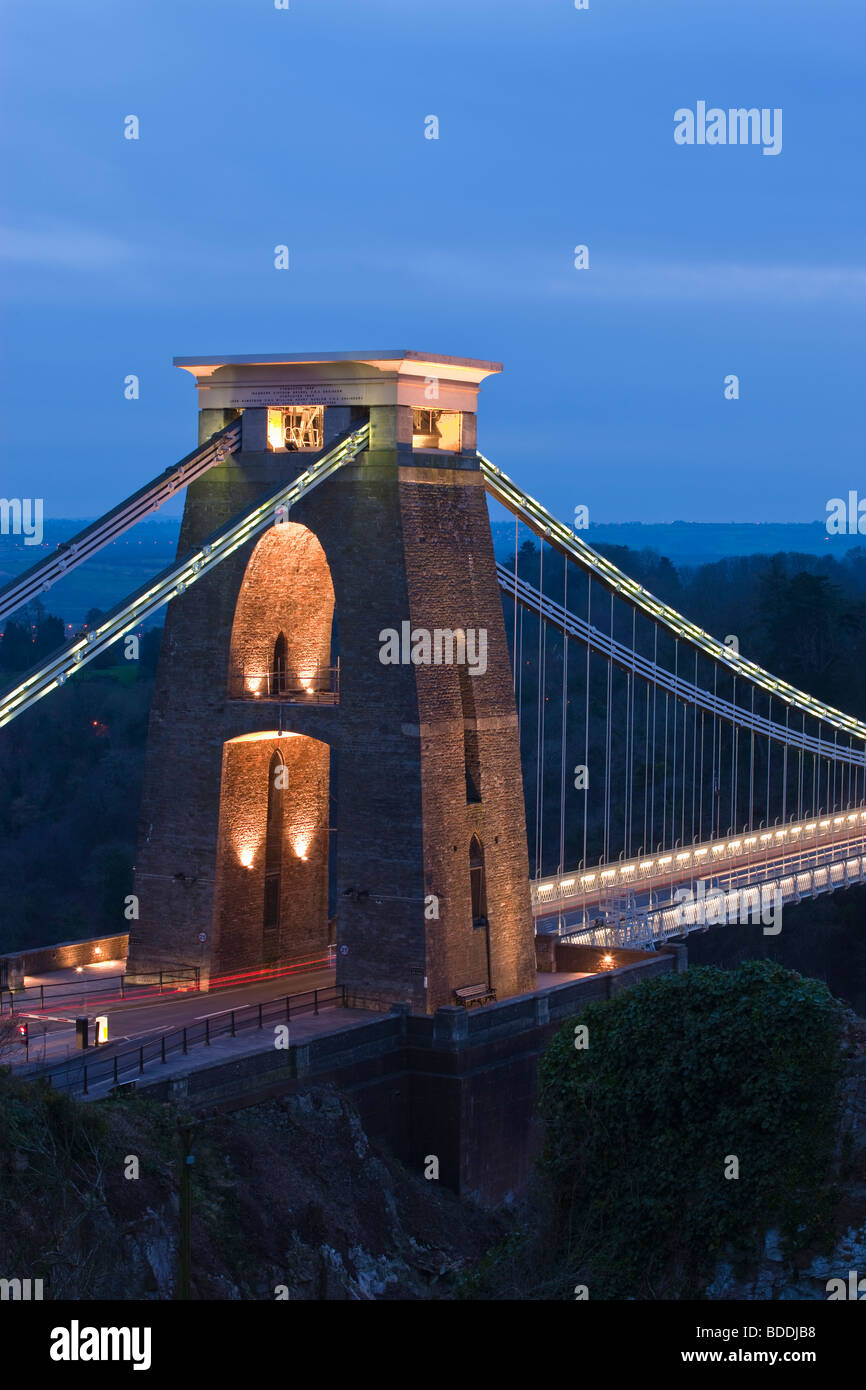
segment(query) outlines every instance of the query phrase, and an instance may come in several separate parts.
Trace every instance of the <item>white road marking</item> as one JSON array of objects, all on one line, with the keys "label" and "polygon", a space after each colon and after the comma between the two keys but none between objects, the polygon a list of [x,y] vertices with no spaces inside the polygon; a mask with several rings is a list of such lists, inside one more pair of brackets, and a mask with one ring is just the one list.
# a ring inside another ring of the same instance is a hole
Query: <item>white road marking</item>
[{"label": "white road marking", "polygon": [[36,1013],[34,1014],[25,1014],[15,1015],[15,1017],[20,1017],[30,1019],[36,1021],[52,1021],[60,1023],[66,1023],[74,1026],[75,1019],[56,1016],[49,1016],[42,1014]]},{"label": "white road marking", "polygon": [[[237,1013],[254,1006],[251,1005],[239,1005],[232,1009],[227,1009],[207,1015],[197,1016],[193,1021],[201,1021],[207,1019],[223,1016],[233,1012]],[[262,1001],[263,1003],[272,1001]]]}]

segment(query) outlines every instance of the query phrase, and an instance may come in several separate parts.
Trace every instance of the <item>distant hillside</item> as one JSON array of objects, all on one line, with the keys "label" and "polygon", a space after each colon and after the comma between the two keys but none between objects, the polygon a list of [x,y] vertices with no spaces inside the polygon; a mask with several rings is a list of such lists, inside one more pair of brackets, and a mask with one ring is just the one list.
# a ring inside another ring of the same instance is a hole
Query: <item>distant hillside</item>
[{"label": "distant hillside", "polygon": [[[827,537],[822,523],[695,523],[676,521],[667,524],[631,522],[592,525],[579,535],[591,545],[626,547],[635,551],[650,550],[669,559],[677,568],[697,566],[733,557],[790,553],[841,558],[866,540],[859,536]],[[180,518],[150,520],[139,524],[55,586],[43,600],[52,612],[61,613],[69,625],[78,626],[93,607],[106,611],[175,559]],[[87,520],[46,520],[42,546],[25,546],[23,536],[0,536],[0,587],[55,550],[57,545],[86,527]],[[514,552],[514,525],[496,522],[492,527],[496,554],[503,559]],[[519,539],[522,543],[531,533],[521,526]]]},{"label": "distant hillside", "polygon": [[[592,525],[577,534],[590,545],[622,546],[635,550],[650,549],[668,558],[678,567],[693,567],[731,557],[751,555],[768,555],[782,552],[839,558],[855,547],[865,545],[866,536],[827,536],[824,523],[701,523],[674,521],[670,523],[623,522]],[[497,555],[514,552],[514,525],[505,521],[492,526]],[[521,528],[520,541],[530,535],[526,528]]]},{"label": "distant hillside", "polygon": [[[96,607],[106,612],[151,577],[169,565],[175,556],[180,524],[179,517],[168,520],[153,520],[141,522],[55,585],[42,598],[47,608],[63,616],[69,625],[80,626],[89,610]],[[45,522],[43,542],[40,546],[24,545],[24,537],[11,535],[0,536],[0,587],[51,554],[60,542],[71,538],[89,524],[86,520],[55,520]]]}]

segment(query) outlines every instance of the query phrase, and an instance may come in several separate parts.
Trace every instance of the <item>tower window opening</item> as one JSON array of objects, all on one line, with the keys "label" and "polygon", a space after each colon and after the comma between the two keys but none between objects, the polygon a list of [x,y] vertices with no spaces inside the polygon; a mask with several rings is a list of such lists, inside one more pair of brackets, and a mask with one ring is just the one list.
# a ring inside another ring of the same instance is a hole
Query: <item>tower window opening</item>
[{"label": "tower window opening", "polygon": [[470,880],[473,927],[488,927],[484,859],[483,848],[478,837],[473,835],[470,844],[469,856],[470,862]]},{"label": "tower window opening", "polygon": [[460,452],[462,445],[462,412],[420,408],[413,408],[413,448],[426,450],[433,449],[455,452]]},{"label": "tower window opening", "polygon": [[305,405],[301,406],[268,408],[267,432],[269,449],[276,451],[320,451],[323,445],[324,405]]},{"label": "tower window opening", "polygon": [[287,646],[285,634],[281,631],[274,645],[273,666],[271,678],[271,689],[273,694],[282,695],[288,693]]}]

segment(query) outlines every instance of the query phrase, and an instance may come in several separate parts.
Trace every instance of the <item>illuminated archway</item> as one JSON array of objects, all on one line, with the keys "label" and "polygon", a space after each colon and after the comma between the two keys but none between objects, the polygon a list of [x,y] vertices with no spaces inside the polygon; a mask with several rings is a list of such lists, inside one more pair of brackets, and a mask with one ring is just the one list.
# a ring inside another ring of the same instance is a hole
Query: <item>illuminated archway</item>
[{"label": "illuminated archway", "polygon": [[250,557],[238,595],[232,627],[229,661],[229,694],[235,698],[313,698],[317,692],[331,691],[331,654],[334,611],[334,590],[326,555],[317,537],[307,528],[291,521],[273,525],[259,540]]},{"label": "illuminated archway", "polygon": [[239,972],[291,961],[325,956],[328,943],[328,894],[330,750],[328,744],[306,735],[271,732],[241,735],[224,743],[214,913],[214,974]]}]

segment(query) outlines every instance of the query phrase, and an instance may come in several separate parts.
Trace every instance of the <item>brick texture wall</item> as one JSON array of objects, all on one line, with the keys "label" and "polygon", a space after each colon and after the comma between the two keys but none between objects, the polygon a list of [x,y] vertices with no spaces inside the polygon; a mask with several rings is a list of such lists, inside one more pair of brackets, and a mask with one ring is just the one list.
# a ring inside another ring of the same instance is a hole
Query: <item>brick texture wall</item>
[{"label": "brick texture wall", "polygon": [[36,975],[100,961],[119,961],[121,970],[127,954],[128,944],[128,933],[121,933],[116,935],[38,947],[11,954],[3,958],[17,966],[17,973]]},{"label": "brick texture wall", "polygon": [[[491,981],[499,997],[525,992],[534,986],[535,966],[522,783],[512,676],[481,473],[443,470],[443,482],[415,481],[416,471],[408,468],[401,486],[401,512],[412,627],[483,631],[486,635],[486,670],[463,676],[471,698],[461,697],[461,675],[456,665],[424,665],[417,667],[425,861],[428,890],[442,894],[440,922],[427,928],[428,996],[432,1007],[453,1003],[453,988],[488,980],[485,931],[473,926],[470,898],[469,845],[474,833],[483,847]],[[477,766],[481,802],[467,804],[466,752]]]}]

